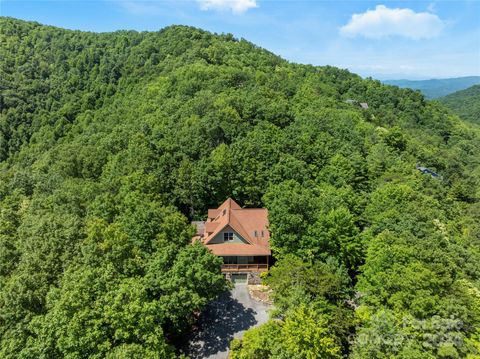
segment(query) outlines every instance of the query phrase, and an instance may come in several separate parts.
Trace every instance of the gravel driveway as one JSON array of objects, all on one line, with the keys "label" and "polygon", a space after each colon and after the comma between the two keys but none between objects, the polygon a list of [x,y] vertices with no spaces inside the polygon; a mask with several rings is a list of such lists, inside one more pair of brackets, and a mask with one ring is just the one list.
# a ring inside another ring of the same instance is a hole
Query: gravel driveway
[{"label": "gravel driveway", "polygon": [[245,330],[264,323],[268,320],[268,310],[270,306],[264,303],[253,300],[248,293],[248,288],[246,284],[236,284],[232,290],[223,294],[215,301],[209,304],[200,317],[199,326],[199,330],[191,340],[185,353],[193,359],[226,359],[228,355],[229,342],[234,338],[241,338]]}]

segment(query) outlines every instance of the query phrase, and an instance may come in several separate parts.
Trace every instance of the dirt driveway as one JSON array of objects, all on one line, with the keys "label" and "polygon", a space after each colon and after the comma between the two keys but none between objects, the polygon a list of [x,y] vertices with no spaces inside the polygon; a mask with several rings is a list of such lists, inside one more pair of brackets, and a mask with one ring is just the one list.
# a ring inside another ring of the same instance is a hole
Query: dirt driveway
[{"label": "dirt driveway", "polygon": [[188,355],[193,359],[226,359],[228,355],[229,342],[234,338],[241,338],[245,330],[264,323],[268,320],[268,310],[272,307],[264,303],[253,300],[249,295],[247,285],[237,283],[231,291],[223,294],[215,301],[209,304],[205,311],[202,313],[199,324],[199,330],[190,342],[184,353]]}]

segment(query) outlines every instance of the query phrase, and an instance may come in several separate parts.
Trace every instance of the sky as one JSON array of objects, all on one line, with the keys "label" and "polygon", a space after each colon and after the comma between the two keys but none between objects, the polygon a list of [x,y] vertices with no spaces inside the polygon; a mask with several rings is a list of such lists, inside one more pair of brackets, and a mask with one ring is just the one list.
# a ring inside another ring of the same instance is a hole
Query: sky
[{"label": "sky", "polygon": [[292,62],[319,65],[330,65],[348,69],[352,72],[380,79],[425,79],[480,75],[480,0],[402,1],[327,1],[317,0],[301,1],[279,0],[51,0],[0,0],[0,15],[39,22],[64,28],[100,32],[120,30],[156,31],[168,25],[179,24],[194,26],[217,33],[231,33],[236,37],[248,40]]}]

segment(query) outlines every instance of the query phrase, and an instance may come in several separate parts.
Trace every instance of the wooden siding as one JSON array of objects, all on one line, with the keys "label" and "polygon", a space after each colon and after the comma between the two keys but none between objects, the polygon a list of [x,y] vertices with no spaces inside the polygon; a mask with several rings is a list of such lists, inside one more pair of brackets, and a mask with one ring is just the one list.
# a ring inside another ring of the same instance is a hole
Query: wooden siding
[{"label": "wooden siding", "polygon": [[[235,243],[246,244],[249,243],[243,239],[240,235],[229,226],[227,226],[222,230],[208,243],[211,244]],[[233,234],[233,241],[225,242],[224,241],[224,233],[228,233],[226,232],[232,232]]]}]

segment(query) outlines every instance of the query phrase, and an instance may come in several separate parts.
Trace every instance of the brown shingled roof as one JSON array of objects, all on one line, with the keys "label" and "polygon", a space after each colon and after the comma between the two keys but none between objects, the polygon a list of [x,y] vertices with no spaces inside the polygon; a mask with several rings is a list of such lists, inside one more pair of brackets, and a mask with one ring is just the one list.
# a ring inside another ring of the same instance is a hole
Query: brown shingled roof
[{"label": "brown shingled roof", "polygon": [[235,243],[225,243],[221,244],[217,244],[207,245],[205,246],[214,254],[218,256],[267,256],[271,254],[270,249],[264,246],[247,244]]},{"label": "brown shingled roof", "polygon": [[[209,217],[204,227],[212,230],[212,232],[206,233],[203,242],[215,255],[271,255],[269,243],[268,218],[268,211],[264,208],[259,208],[243,209],[232,199],[228,198],[217,210],[209,210]],[[219,234],[226,226],[230,226],[234,230],[248,243],[243,244],[233,243],[209,244],[209,242]],[[215,214],[215,218],[210,217],[211,214]]]}]

